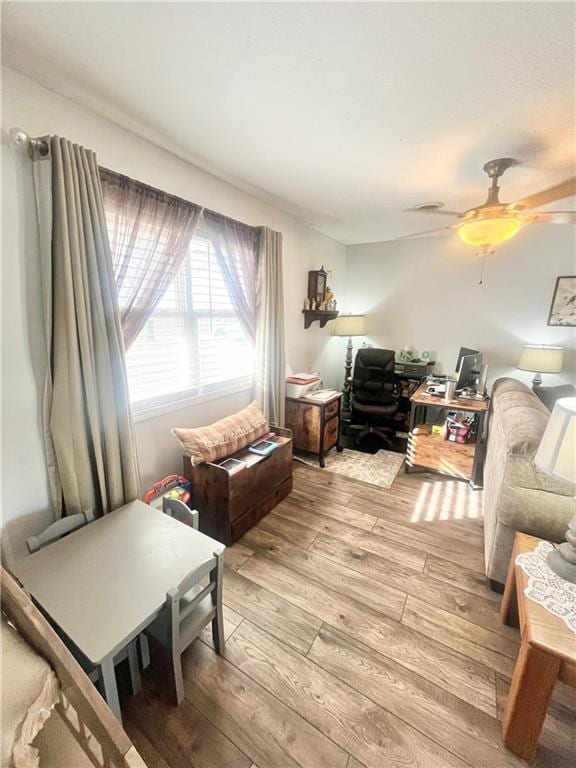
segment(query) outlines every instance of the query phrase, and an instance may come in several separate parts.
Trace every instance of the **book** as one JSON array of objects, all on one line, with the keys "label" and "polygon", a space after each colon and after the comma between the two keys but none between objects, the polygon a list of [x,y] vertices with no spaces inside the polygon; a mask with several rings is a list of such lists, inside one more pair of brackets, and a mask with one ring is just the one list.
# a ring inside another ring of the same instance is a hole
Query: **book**
[{"label": "book", "polygon": [[263,440],[261,439],[249,446],[248,450],[253,453],[257,454],[261,456],[266,456],[278,448],[278,443],[268,440]]},{"label": "book", "polygon": [[232,458],[228,458],[220,462],[216,463],[216,465],[226,470],[230,476],[232,476],[242,471],[247,467],[247,463],[243,461],[236,459]]}]

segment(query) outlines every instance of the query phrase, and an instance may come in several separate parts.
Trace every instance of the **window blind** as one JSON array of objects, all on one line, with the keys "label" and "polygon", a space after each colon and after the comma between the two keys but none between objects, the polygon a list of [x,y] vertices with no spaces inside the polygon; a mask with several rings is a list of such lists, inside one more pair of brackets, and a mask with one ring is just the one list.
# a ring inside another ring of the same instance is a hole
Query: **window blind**
[{"label": "window blind", "polygon": [[[255,355],[233,308],[211,243],[201,232],[197,232],[178,271],[140,333],[127,353],[128,378],[132,403],[136,412],[182,399],[218,391],[251,381]],[[138,258],[138,249],[134,248],[134,258]],[[122,308],[122,293],[118,299]]]}]

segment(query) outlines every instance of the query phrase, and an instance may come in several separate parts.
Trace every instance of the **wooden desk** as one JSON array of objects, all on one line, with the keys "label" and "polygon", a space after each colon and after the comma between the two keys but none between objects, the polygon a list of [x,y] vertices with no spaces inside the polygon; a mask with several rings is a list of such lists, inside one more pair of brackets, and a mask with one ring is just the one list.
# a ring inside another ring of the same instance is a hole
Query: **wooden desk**
[{"label": "wooden desk", "polygon": [[342,449],[339,443],[340,427],[340,414],[342,393],[337,392],[328,400],[318,400],[306,397],[298,398],[286,397],[286,427],[292,431],[294,448],[318,455],[320,467],[325,467],[324,455],[335,446],[339,452]]},{"label": "wooden desk", "polygon": [[[435,362],[419,363],[400,361],[396,361],[395,366],[395,375],[400,384],[400,394],[398,402],[399,412],[404,417],[402,421],[398,420],[397,426],[397,431],[408,433],[410,428],[410,415],[412,408],[411,398],[422,382],[425,378],[433,373]],[[395,418],[400,419],[397,415]]]},{"label": "wooden desk", "polygon": [[507,748],[524,759],[531,760],[536,752],[539,737],[556,680],[561,680],[569,685],[576,686],[576,636],[561,619],[548,612],[544,607],[526,597],[524,591],[528,582],[528,576],[515,562],[517,555],[535,550],[540,539],[521,533],[517,533],[508,572],[501,608],[502,621],[507,622],[512,612],[517,608],[522,641],[514,670],[511,686],[502,722],[503,741]]},{"label": "wooden desk", "polygon": [[164,605],[167,591],[175,587],[201,563],[225,549],[224,545],[154,509],[140,501],[133,501],[20,561],[14,569],[15,574],[34,599],[92,663],[100,667],[106,701],[120,720],[121,716],[113,660],[155,617]]},{"label": "wooden desk", "polygon": [[[462,479],[467,479],[473,487],[482,487],[482,467],[485,437],[485,419],[490,401],[459,398],[448,401],[441,398],[425,394],[429,383],[423,382],[414,393],[411,398],[410,424],[407,457],[405,472],[409,472],[415,468],[422,468]],[[475,442],[459,443],[444,440],[441,435],[433,434],[430,425],[426,425],[426,414],[429,407],[475,413],[479,419]]]}]

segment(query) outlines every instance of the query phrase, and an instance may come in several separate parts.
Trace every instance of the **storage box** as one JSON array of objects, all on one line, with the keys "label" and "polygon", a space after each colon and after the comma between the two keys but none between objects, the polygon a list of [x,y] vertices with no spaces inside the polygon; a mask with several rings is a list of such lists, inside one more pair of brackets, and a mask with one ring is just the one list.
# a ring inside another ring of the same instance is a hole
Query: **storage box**
[{"label": "storage box", "polygon": [[265,457],[250,452],[246,447],[232,456],[245,462],[248,467],[232,476],[218,464],[205,462],[193,468],[187,455],[183,457],[185,475],[191,482],[194,508],[198,510],[200,531],[229,546],[236,541],[292,491],[292,435],[289,430],[274,426],[275,440],[280,446]]}]

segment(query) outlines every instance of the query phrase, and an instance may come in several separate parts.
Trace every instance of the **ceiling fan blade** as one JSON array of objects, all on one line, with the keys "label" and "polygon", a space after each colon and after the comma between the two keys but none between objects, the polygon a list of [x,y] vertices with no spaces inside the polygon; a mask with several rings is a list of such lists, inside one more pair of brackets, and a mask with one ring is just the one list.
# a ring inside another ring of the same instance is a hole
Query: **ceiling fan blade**
[{"label": "ceiling fan blade", "polygon": [[447,233],[451,230],[458,227],[455,225],[448,225],[450,226],[436,228],[412,234],[397,237],[392,239],[393,241],[397,241],[420,238],[425,236],[434,234]]},{"label": "ceiling fan blade", "polygon": [[576,175],[554,186],[520,199],[511,204],[510,207],[516,208],[522,210],[530,209],[544,205],[572,196],[576,195]]},{"label": "ceiling fan blade", "polygon": [[404,208],[405,212],[409,212],[422,213],[428,215],[438,215],[436,214],[452,216],[461,217],[465,214],[462,212],[458,212],[450,210],[442,209],[430,209],[428,210],[424,208],[410,208],[405,210]]},{"label": "ceiling fan blade", "polygon": [[533,212],[531,211],[525,215],[521,214],[517,215],[521,220],[530,223],[572,224],[576,224],[576,211],[561,211],[539,212]]}]

